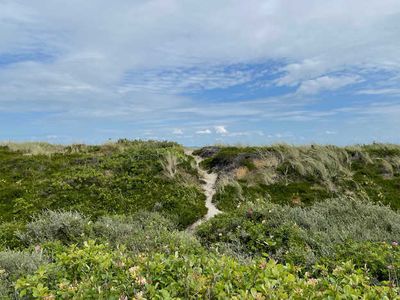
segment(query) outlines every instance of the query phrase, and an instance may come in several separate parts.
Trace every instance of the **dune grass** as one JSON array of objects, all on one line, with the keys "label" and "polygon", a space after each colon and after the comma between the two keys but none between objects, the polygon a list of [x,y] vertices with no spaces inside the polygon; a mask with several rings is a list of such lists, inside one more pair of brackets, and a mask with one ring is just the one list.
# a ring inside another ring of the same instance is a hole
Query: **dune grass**
[{"label": "dune grass", "polygon": [[[276,203],[300,205],[309,205],[313,203],[330,197],[351,194],[356,194],[360,197],[387,204],[396,209],[400,209],[400,146],[389,144],[360,145],[345,147],[313,145],[301,146],[294,146],[282,144],[262,147],[214,147],[212,154],[207,156],[203,163],[204,167],[220,172],[219,180],[217,184],[217,192],[214,199],[220,210],[232,210],[242,202],[251,201],[258,198],[268,199]],[[196,152],[200,155],[207,153],[207,147]]]}]

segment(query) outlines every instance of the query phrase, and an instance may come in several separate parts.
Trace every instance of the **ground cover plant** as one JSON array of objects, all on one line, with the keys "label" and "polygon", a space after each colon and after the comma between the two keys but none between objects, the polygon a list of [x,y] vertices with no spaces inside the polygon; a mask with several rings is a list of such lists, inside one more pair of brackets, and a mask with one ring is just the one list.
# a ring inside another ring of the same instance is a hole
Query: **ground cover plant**
[{"label": "ground cover plant", "polygon": [[206,213],[202,178],[191,153],[176,143],[121,140],[117,142],[98,146],[80,145],[65,146],[42,143],[2,143],[0,150],[0,299],[294,299],[400,299],[399,283],[400,271],[400,197],[400,146],[376,144],[341,148],[332,146],[300,146],[276,145],[265,147],[228,147],[216,146],[197,149],[193,154],[204,157],[201,167],[218,174],[213,201],[223,212],[195,228],[189,226]]}]

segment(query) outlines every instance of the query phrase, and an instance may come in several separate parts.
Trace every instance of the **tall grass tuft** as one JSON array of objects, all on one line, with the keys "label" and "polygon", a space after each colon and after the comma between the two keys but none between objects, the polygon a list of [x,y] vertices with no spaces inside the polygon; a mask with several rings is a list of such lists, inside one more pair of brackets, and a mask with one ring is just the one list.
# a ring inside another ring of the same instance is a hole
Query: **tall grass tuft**
[{"label": "tall grass tuft", "polygon": [[160,162],[163,168],[164,172],[165,175],[170,178],[174,178],[177,172],[178,161],[178,157],[174,154],[171,152],[167,152],[164,156],[164,157]]}]

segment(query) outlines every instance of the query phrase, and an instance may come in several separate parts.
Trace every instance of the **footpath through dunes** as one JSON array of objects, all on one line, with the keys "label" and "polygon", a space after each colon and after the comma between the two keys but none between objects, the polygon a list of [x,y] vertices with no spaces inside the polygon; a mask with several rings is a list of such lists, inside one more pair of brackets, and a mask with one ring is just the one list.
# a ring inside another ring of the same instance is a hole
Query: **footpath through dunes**
[{"label": "footpath through dunes", "polygon": [[185,154],[194,158],[196,162],[196,167],[200,175],[203,182],[202,186],[206,199],[207,214],[205,216],[189,226],[188,230],[193,230],[202,223],[210,219],[216,215],[222,213],[212,202],[213,197],[216,193],[215,186],[217,180],[218,174],[216,173],[209,173],[205,170],[200,167],[200,164],[203,159],[202,157],[193,154],[193,150],[189,149],[185,149]]}]

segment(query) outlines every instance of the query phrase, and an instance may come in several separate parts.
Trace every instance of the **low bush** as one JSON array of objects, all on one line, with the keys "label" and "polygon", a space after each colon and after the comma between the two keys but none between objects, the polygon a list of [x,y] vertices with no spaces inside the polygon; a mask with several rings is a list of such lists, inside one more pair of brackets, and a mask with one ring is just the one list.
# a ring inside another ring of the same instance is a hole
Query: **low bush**
[{"label": "low bush", "polygon": [[20,239],[17,235],[16,233],[25,229],[25,225],[24,224],[20,222],[15,221],[13,222],[8,222],[0,223],[0,250],[9,248],[10,249],[14,249],[23,246]]},{"label": "low bush", "polygon": [[181,232],[177,230],[177,226],[170,220],[162,216],[158,213],[141,212],[134,215],[125,217],[126,216],[103,217],[93,224],[93,234],[92,238],[107,242],[116,247],[119,245],[125,245],[129,251],[136,253],[147,252],[161,252],[172,253],[176,251],[187,252],[196,252],[201,246],[199,242],[191,235],[185,232]]},{"label": "low bush", "polygon": [[18,234],[21,241],[28,245],[42,243],[44,242],[58,240],[66,244],[78,241],[85,237],[88,233],[90,223],[88,218],[77,212],[65,211],[54,211],[48,210],[43,213],[35,217],[33,221],[28,223],[24,231]]},{"label": "low bush", "polygon": [[177,225],[169,219],[156,212],[139,212],[133,215],[125,216],[119,215],[102,217],[95,221],[90,221],[88,217],[76,212],[60,211],[48,211],[35,217],[33,221],[27,224],[25,230],[18,233],[16,238],[20,238],[19,243],[28,246],[33,246],[50,242],[58,242],[65,245],[75,243],[82,244],[85,240],[90,239],[107,243],[114,248],[124,245],[131,252],[137,253],[146,252],[162,252],[169,253],[177,251],[196,253],[197,249],[201,248],[201,244],[190,233],[178,231]]},{"label": "low bush", "polygon": [[[267,256],[281,261],[308,266],[313,264],[323,257],[331,257],[337,254],[337,246],[350,242],[391,242],[400,240],[400,215],[387,207],[350,198],[339,198],[325,201],[306,208],[285,206],[262,202],[242,207],[234,212],[220,215],[198,227],[196,235],[200,237],[203,244],[209,247],[230,248],[234,247],[237,251],[255,256]],[[373,275],[380,278],[380,274]]]},{"label": "low bush", "polygon": [[[385,286],[371,286],[367,272],[355,268],[351,263],[345,263],[338,266],[332,271],[323,271],[325,276],[318,278],[302,275],[299,269],[291,265],[278,264],[272,260],[268,262],[262,259],[248,264],[243,264],[232,258],[208,253],[197,255],[182,255],[177,253],[170,255],[161,254],[129,256],[124,249],[112,250],[105,245],[97,245],[89,240],[81,249],[73,245],[57,253],[54,262],[42,266],[35,272],[22,277],[16,283],[17,296],[38,299],[70,298],[83,299],[194,299],[202,298],[213,299],[278,299],[291,298],[295,299],[360,298],[372,299],[395,298],[398,294],[398,289]],[[320,271],[324,266],[316,266]]]},{"label": "low bush", "polygon": [[27,274],[32,273],[37,270],[39,266],[46,263],[47,261],[42,255],[41,253],[30,252],[24,251],[5,251],[0,251],[0,299],[5,299],[12,298],[14,293],[13,285],[18,278]]},{"label": "low bush", "polygon": [[375,282],[388,280],[399,286],[400,272],[400,247],[397,242],[348,242],[343,244],[338,245],[335,250],[333,255],[320,258],[321,263],[328,266],[332,269],[340,261],[351,260],[359,268],[367,268],[376,281]]}]

